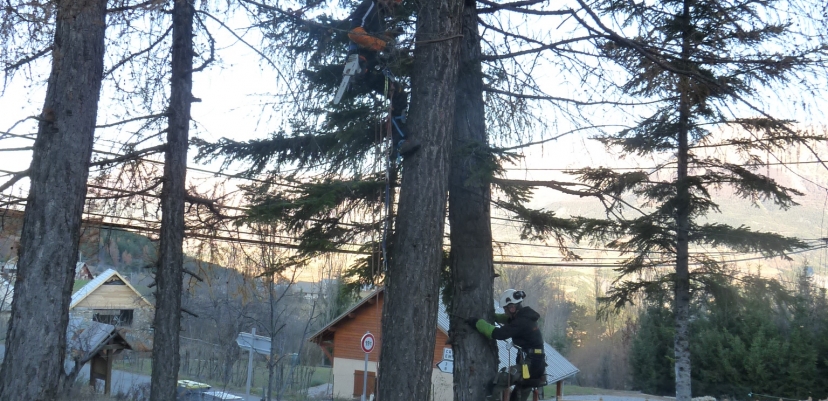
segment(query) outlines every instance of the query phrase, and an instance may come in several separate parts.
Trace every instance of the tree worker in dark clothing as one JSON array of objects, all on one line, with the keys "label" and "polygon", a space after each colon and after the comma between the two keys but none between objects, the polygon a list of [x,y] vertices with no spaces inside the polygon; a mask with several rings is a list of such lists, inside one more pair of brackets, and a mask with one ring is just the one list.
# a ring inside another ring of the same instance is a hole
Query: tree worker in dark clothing
[{"label": "tree worker in dark clothing", "polygon": [[[380,55],[389,58],[395,51],[395,37],[401,31],[386,31],[386,19],[392,16],[395,8],[403,0],[363,0],[349,18],[350,22],[350,30],[347,37],[352,41],[348,54],[359,54],[360,72],[357,76],[357,83],[391,99],[392,111],[391,110],[393,140],[397,151],[404,156],[414,153],[420,146],[419,142],[408,138],[402,126],[405,119],[404,114],[408,104],[408,97],[401,84],[390,77],[386,76],[380,65]],[[386,79],[388,79],[388,91],[386,94]]]},{"label": "tree worker in dark clothing", "polygon": [[510,397],[510,401],[526,401],[531,392],[531,388],[540,387],[546,384],[545,373],[546,364],[544,350],[544,343],[541,332],[537,324],[540,315],[530,307],[520,305],[527,295],[523,292],[510,289],[503,292],[498,303],[504,310],[505,314],[495,314],[495,320],[502,326],[496,327],[482,319],[471,318],[466,321],[488,338],[498,340],[511,339],[513,344],[519,348],[515,366],[504,368],[497,374],[490,384],[489,394],[485,400],[500,400],[502,394],[511,384],[515,385]]}]

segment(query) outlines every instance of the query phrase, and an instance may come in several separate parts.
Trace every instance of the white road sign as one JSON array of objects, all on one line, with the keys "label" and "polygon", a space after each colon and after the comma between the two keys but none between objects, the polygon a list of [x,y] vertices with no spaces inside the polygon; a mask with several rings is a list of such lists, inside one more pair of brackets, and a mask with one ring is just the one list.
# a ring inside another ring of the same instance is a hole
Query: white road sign
[{"label": "white road sign", "polygon": [[447,360],[442,360],[436,365],[439,370],[445,373],[453,373],[453,361]]},{"label": "white road sign", "polygon": [[373,335],[369,332],[367,332],[362,338],[360,344],[361,342],[361,347],[364,352],[368,353],[372,352],[373,349],[375,344],[375,340]]}]

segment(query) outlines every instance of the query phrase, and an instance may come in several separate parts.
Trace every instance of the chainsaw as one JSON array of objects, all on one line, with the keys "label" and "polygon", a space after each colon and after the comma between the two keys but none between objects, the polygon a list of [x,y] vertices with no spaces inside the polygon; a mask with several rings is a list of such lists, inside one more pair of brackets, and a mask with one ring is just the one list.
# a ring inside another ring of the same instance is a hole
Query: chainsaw
[{"label": "chainsaw", "polygon": [[359,56],[360,55],[356,54],[349,55],[344,67],[342,81],[338,89],[335,97],[333,103],[335,104],[339,104],[343,95],[347,89],[350,82],[354,77],[360,70]]}]

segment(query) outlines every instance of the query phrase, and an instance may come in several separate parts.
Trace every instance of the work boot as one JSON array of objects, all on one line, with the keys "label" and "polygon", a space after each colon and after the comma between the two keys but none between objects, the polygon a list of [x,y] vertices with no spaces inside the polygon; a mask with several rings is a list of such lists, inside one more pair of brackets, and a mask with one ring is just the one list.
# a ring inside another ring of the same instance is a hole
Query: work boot
[{"label": "work boot", "polygon": [[410,156],[410,155],[415,153],[421,146],[420,142],[415,140],[404,140],[399,141],[397,150],[400,155],[404,157]]}]

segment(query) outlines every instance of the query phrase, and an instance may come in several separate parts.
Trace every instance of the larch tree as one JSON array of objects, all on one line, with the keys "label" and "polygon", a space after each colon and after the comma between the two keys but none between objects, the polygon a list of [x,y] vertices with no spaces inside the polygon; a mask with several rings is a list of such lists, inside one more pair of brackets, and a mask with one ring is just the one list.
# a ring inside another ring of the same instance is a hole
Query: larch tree
[{"label": "larch tree", "polygon": [[192,93],[194,52],[193,47],[193,25],[195,10],[190,0],[175,0],[172,12],[172,35],[170,97],[167,112],[168,123],[161,205],[162,214],[159,251],[155,277],[157,286],[154,325],[152,382],[150,396],[153,401],[175,400],[180,359],[179,353],[181,322],[181,295],[183,283],[183,252],[187,155],[192,103],[195,99]]},{"label": "larch tree", "polygon": [[31,182],[22,232],[17,275],[5,356],[0,376],[0,400],[51,400],[56,397],[63,371],[66,347],[66,329],[75,268],[78,257],[81,217],[83,210],[103,70],[106,0],[84,1],[59,1],[54,5],[56,14],[51,68],[44,105],[39,120],[32,161],[28,173]]}]

